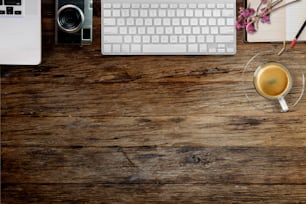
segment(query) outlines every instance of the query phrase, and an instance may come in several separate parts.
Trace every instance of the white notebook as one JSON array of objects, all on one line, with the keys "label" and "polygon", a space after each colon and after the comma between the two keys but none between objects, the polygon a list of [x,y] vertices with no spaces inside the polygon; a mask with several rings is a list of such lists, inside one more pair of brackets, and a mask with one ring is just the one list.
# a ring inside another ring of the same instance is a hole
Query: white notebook
[{"label": "white notebook", "polygon": [[[246,34],[246,42],[278,42],[286,40],[287,41],[292,41],[295,37],[301,27],[306,19],[306,0],[301,0],[297,2],[286,6],[282,8],[271,13],[271,24],[265,24],[260,22],[258,26],[257,32],[250,34]],[[252,8],[256,9],[260,1],[258,0],[246,0],[245,5],[249,5],[250,4]],[[298,41],[306,41],[306,28],[299,37]],[[280,5],[293,1],[291,0],[284,0]]]}]

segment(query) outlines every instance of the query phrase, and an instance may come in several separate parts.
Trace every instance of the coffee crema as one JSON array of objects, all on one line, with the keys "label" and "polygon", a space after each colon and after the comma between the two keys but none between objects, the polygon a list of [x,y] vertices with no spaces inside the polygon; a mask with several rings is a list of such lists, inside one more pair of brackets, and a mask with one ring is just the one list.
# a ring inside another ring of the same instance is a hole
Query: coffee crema
[{"label": "coffee crema", "polygon": [[292,81],[289,71],[287,70],[285,66],[279,63],[274,62],[271,62],[264,64],[257,68],[255,72],[254,79],[254,85],[258,93],[263,96],[267,98],[277,98],[285,95],[290,90]]}]

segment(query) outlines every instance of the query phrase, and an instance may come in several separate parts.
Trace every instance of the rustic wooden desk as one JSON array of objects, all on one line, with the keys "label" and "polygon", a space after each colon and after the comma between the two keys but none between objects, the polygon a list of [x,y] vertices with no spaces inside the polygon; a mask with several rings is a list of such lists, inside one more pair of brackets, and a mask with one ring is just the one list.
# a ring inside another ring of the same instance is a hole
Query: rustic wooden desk
[{"label": "rustic wooden desk", "polygon": [[[54,2],[45,0],[43,4],[43,60],[40,66],[1,66],[1,109],[2,203],[154,203],[158,202],[175,203],[306,203],[306,101],[302,100],[297,111],[283,114],[279,113],[268,114],[258,110],[248,104],[241,89],[241,75],[244,63],[258,51],[279,47],[279,44],[243,44],[242,39],[242,32],[238,32],[238,52],[236,56],[100,56],[100,4],[96,0],[94,14],[94,45],[80,48],[76,46],[54,46]],[[306,44],[298,44],[295,49],[306,53]],[[305,53],[300,59],[299,63],[306,67]],[[242,1],[237,1],[239,7]]]}]

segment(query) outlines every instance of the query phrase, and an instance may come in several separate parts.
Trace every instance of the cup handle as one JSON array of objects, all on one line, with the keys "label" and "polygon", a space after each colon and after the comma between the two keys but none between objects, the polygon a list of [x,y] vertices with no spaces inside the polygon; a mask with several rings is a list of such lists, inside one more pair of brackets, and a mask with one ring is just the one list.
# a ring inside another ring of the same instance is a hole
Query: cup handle
[{"label": "cup handle", "polygon": [[283,112],[288,112],[289,110],[289,108],[286,101],[284,97],[280,97],[278,100],[280,104],[282,111]]}]

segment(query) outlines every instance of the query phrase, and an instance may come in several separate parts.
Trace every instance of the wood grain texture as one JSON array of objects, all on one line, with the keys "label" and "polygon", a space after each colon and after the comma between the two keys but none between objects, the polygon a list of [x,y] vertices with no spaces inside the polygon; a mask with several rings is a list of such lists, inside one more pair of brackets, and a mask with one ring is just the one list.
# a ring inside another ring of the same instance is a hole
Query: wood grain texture
[{"label": "wood grain texture", "polygon": [[2,152],[2,156],[7,159],[3,161],[2,168],[3,182],[8,183],[86,183],[127,184],[136,183],[189,184],[195,183],[200,184],[228,184],[306,184],[306,159],[305,161],[306,148],[279,147],[275,148],[216,147],[206,148],[202,147],[186,146],[179,148],[171,147],[167,148],[163,147],[135,147],[131,148],[115,147],[102,148],[96,147],[67,146],[65,147],[3,147]]},{"label": "wood grain texture", "polygon": [[104,203],[193,203],[209,204],[214,203],[227,203],[248,204],[259,203],[272,204],[276,203],[281,204],[301,204],[305,203],[305,185],[234,185],[224,184],[220,185],[200,184],[122,184],[118,185],[114,184],[87,184],[83,185],[77,184],[56,184],[52,185],[44,184],[7,184],[2,187],[5,194],[4,199],[9,203],[22,203],[26,200],[32,203]]},{"label": "wood grain texture", "polygon": [[161,146],[165,147],[180,146],[189,146],[220,147],[224,146],[247,147],[272,147],[276,146],[291,147],[306,147],[306,139],[305,135],[306,129],[304,117],[296,116],[292,116],[289,121],[281,115],[269,116],[222,116],[204,115],[202,116],[183,116],[135,117],[104,117],[100,118],[86,117],[6,117],[2,124],[2,146],[25,146],[58,147],[72,146],[95,147],[120,146],[125,147],[136,147],[140,145],[147,146]]},{"label": "wood grain texture", "polygon": [[[230,56],[102,56],[100,46],[100,0],[94,0],[94,40],[92,45],[83,47],[54,45],[54,1],[43,0],[43,62],[38,66],[1,66],[1,193],[2,203],[213,203],[306,203],[306,109],[305,96],[295,110],[285,114],[277,112],[278,106],[273,106],[275,113],[267,113],[255,108],[247,102],[243,92],[242,73],[244,64],[255,54],[260,51],[280,48],[281,44],[263,43],[249,44],[243,43],[241,30],[237,34],[237,55]],[[289,63],[298,62],[305,71],[306,64],[306,44],[298,44],[295,48],[294,59],[284,55],[284,62]],[[237,8],[242,5],[242,0],[237,0]]]}]

